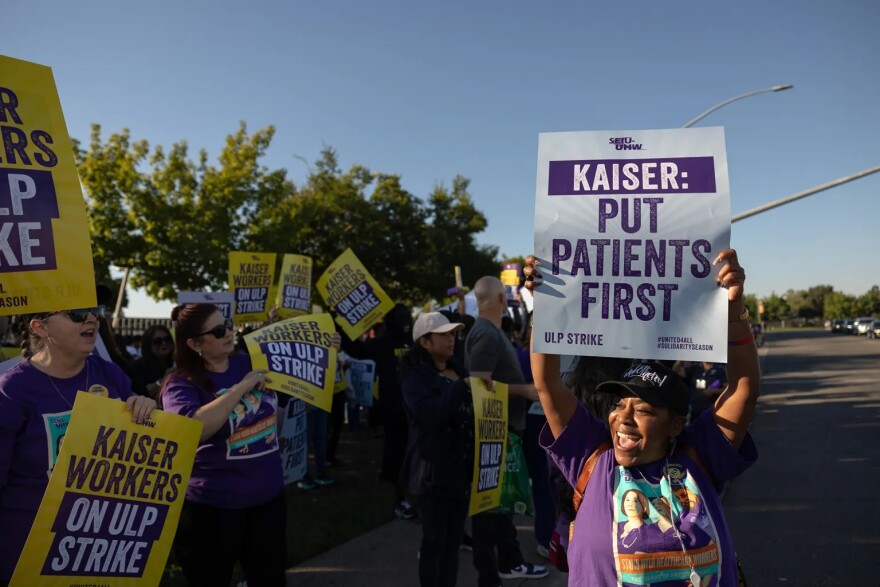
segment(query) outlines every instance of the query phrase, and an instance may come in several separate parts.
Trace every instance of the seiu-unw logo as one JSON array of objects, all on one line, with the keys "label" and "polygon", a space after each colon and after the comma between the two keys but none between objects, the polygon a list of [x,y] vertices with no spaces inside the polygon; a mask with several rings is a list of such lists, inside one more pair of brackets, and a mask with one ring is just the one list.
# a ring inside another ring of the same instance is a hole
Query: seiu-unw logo
[{"label": "seiu-unw logo", "polygon": [[643,150],[642,144],[634,143],[633,137],[613,137],[609,139],[609,143],[615,145],[616,150]]}]

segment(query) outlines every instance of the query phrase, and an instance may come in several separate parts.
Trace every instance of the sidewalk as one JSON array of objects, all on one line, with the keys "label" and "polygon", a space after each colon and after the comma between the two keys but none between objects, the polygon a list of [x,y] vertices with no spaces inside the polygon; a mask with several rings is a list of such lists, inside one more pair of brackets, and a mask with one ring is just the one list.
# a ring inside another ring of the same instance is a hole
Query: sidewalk
[{"label": "sidewalk", "polygon": [[[418,569],[417,552],[421,538],[421,525],[410,521],[395,520],[370,532],[308,560],[288,570],[287,586],[296,587],[342,586],[351,587],[409,587],[418,584]],[[531,517],[515,516],[514,521],[518,529],[520,546],[525,559],[529,562],[546,566],[550,571],[549,577],[538,580],[517,579],[503,581],[505,587],[518,587],[527,585],[535,587],[563,587],[567,585],[567,575],[558,571],[546,560],[537,555]],[[472,563],[470,551],[460,551],[459,562],[458,585],[465,587],[476,586],[477,575]]]}]

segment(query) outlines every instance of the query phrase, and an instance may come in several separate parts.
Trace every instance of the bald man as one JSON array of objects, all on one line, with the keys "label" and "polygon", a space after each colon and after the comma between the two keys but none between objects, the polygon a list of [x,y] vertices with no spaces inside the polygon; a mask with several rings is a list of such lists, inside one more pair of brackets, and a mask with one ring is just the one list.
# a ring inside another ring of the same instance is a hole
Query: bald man
[{"label": "bald man", "polygon": [[[488,382],[495,381],[508,384],[508,426],[522,437],[526,426],[527,399],[538,400],[537,393],[533,384],[527,383],[523,375],[516,350],[501,328],[502,319],[507,313],[507,298],[504,286],[498,278],[491,276],[484,276],[475,283],[474,292],[477,299],[479,316],[471,330],[465,343],[466,363],[471,376],[480,378]],[[529,578],[540,578],[549,574],[544,567],[525,562],[521,553],[511,514],[483,513],[472,517],[473,549],[473,563],[478,572],[478,587],[500,587],[502,579]]]}]

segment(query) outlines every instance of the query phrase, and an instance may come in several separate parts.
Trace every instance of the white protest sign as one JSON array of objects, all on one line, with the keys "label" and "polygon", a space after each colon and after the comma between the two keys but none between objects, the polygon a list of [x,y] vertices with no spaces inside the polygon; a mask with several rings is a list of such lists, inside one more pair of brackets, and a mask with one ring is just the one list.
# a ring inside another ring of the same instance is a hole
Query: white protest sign
[{"label": "white protest sign", "polygon": [[369,406],[373,406],[373,387],[376,375],[375,362],[372,360],[366,360],[350,359],[348,365],[345,370],[345,377],[347,384],[347,399],[356,405]]},{"label": "white protest sign", "polygon": [[535,249],[544,283],[535,290],[534,350],[560,354],[727,362],[727,292],[716,285],[717,268],[711,265],[719,252],[729,247],[730,213],[728,175],[723,128],[545,133],[539,137],[535,217]]},{"label": "white protest sign", "polygon": [[225,320],[232,320],[234,317],[234,293],[226,291],[220,292],[204,292],[182,291],[178,293],[178,304],[192,304],[211,303],[215,304],[222,313]]},{"label": "white protest sign", "polygon": [[282,464],[284,471],[284,478],[285,484],[293,483],[305,477],[308,471],[306,405],[304,401],[292,397],[285,408],[283,423],[280,435],[280,441]]}]

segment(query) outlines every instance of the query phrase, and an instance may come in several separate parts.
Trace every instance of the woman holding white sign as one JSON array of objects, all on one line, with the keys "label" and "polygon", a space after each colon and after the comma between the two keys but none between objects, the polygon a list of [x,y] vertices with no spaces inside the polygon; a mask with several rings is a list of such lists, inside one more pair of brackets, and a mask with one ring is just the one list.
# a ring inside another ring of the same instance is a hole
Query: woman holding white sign
[{"label": "woman holding white sign", "polygon": [[473,445],[468,440],[473,428],[472,400],[466,383],[468,375],[466,368],[453,357],[455,346],[455,332],[464,326],[459,323],[450,323],[446,317],[437,312],[429,312],[418,316],[413,328],[414,344],[402,360],[401,387],[410,426],[407,454],[409,461],[409,493],[418,497],[423,536],[420,549],[419,574],[421,587],[450,587],[456,584],[458,565],[458,550],[463,538],[472,469]]},{"label": "woman holding white sign", "polygon": [[96,344],[99,318],[104,315],[103,305],[93,308],[66,310],[36,314],[31,317],[22,336],[22,361],[0,377],[0,538],[0,585],[10,579],[38,510],[65,435],[77,393],[83,391],[125,401],[133,421],[143,424],[157,404],[154,400],[132,394],[130,380],[120,368],[92,353]]},{"label": "woman holding white sign", "polygon": [[[175,540],[177,558],[190,585],[210,587],[229,584],[235,562],[240,561],[249,587],[284,586],[286,563],[286,507],[282,464],[278,447],[276,424],[277,396],[265,387],[265,371],[253,369],[249,355],[235,353],[232,325],[213,304],[190,304],[175,307],[172,314],[175,331],[175,370],[167,379],[161,393],[164,410],[200,420],[203,428]],[[256,412],[250,409],[255,402],[260,407]]]},{"label": "woman holding white sign", "polygon": [[[732,541],[718,495],[724,484],[738,476],[757,459],[756,447],[748,433],[759,392],[760,375],[756,348],[743,301],[744,272],[734,251],[728,248],[715,258],[718,285],[727,289],[729,303],[728,348],[728,385],[713,407],[686,426],[689,390],[674,372],[657,363],[645,362],[629,368],[619,380],[600,384],[596,391],[611,393],[615,398],[605,424],[591,416],[559,378],[559,356],[532,353],[532,365],[535,382],[548,422],[541,434],[541,443],[575,490],[576,521],[568,551],[569,585],[645,585],[650,584],[734,587],[738,584],[738,569]],[[626,497],[641,494],[647,498],[640,503],[639,521],[657,531],[645,534],[635,553],[629,544],[632,522],[628,519]],[[525,271],[529,287],[540,287],[534,257],[529,257]]]}]

